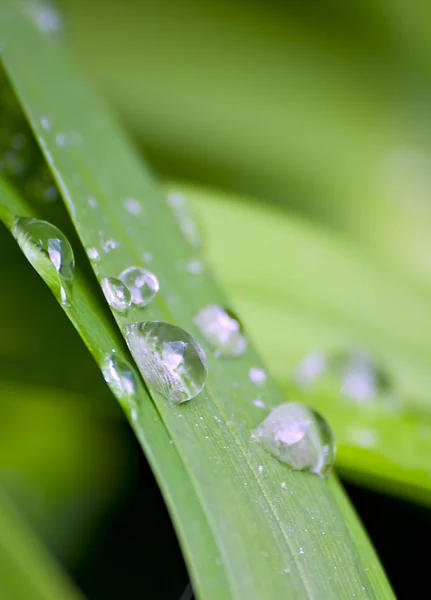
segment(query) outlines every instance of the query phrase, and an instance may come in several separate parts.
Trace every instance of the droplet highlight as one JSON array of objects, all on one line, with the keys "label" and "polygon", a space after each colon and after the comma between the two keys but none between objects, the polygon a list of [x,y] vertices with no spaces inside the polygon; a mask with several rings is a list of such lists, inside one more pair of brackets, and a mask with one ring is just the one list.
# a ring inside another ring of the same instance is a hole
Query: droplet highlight
[{"label": "droplet highlight", "polygon": [[131,366],[124,360],[113,354],[109,354],[104,357],[101,366],[102,373],[105,381],[108,385],[115,396],[120,400],[130,400],[135,396],[138,385],[136,376]]},{"label": "droplet highlight", "polygon": [[180,403],[193,399],[203,388],[206,381],[208,370],[205,353],[196,340],[187,332],[181,328],[167,323],[161,322],[147,321],[134,323],[126,327],[126,337],[129,348],[142,375],[150,390],[161,394],[174,403]]},{"label": "droplet highlight", "polygon": [[130,291],[133,304],[138,307],[146,307],[153,299],[159,290],[159,283],[156,276],[149,271],[140,267],[133,266],[124,270],[118,277],[127,287]]},{"label": "droplet highlight", "polygon": [[132,301],[130,290],[126,287],[124,283],[118,279],[113,277],[104,277],[101,282],[102,289],[106,299],[111,308],[121,313],[125,313],[131,305]]},{"label": "droplet highlight", "polygon": [[261,442],[267,451],[273,456],[294,470],[301,470],[313,472],[321,476],[327,475],[332,468],[335,458],[335,443],[332,431],[323,417],[317,412],[306,405],[295,403],[285,403],[273,409],[263,422],[256,428],[253,437]]},{"label": "droplet highlight", "polygon": [[29,261],[39,271],[41,256],[45,256],[50,262],[57,274],[57,279],[60,286],[60,291],[61,299],[64,304],[68,304],[74,275],[75,264],[73,250],[66,236],[55,226],[45,221],[33,218],[19,217],[14,221],[13,232],[19,245]]},{"label": "droplet highlight", "polygon": [[216,351],[216,353],[227,357],[239,356],[245,353],[247,346],[247,341],[241,330],[241,326],[238,320],[233,317],[220,307],[216,305],[210,305],[200,310],[194,319],[203,337]]}]

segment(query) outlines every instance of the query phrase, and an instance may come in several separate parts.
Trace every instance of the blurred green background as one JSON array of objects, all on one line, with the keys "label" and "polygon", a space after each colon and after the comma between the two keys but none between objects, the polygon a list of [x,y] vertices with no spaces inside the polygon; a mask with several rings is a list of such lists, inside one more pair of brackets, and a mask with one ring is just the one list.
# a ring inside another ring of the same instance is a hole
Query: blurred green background
[{"label": "blurred green background", "polygon": [[[161,178],[203,185],[243,194],[242,201],[277,205],[288,214],[297,213],[327,229],[335,237],[349,239],[370,262],[380,265],[425,299],[431,296],[431,5],[425,2],[353,0],[347,4],[338,0],[307,1],[301,0],[134,0],[91,2],[84,0],[61,0],[59,4],[69,49],[106,98]],[[179,598],[188,578],[164,505],[151,474],[117,406],[106,389],[97,368],[55,301],[8,237],[2,231],[0,252],[11,259],[2,263],[2,279],[8,282],[7,293],[0,294],[0,314],[4,315],[0,340],[0,483],[91,599],[140,597]],[[418,582],[426,573],[417,543],[431,533],[430,511],[350,485],[348,490],[368,528],[400,597],[409,597],[408,573],[414,568]],[[400,543],[412,549],[408,556],[394,556],[393,547]],[[149,539],[149,547],[142,549],[139,539]],[[31,311],[27,301],[30,288],[33,300]],[[162,577],[167,564],[172,577]]]}]

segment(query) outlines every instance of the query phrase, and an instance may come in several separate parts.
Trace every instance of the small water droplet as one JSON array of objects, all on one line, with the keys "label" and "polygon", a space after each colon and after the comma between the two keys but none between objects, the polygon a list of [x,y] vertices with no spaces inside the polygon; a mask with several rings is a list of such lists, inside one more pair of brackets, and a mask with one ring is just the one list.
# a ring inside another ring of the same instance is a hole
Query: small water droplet
[{"label": "small water droplet", "polygon": [[51,125],[49,119],[45,116],[41,116],[40,118],[40,122],[42,127],[45,131],[49,131],[51,127]]},{"label": "small water droplet", "polygon": [[313,381],[321,374],[325,371],[327,365],[326,358],[321,352],[313,352],[308,354],[304,357],[296,368],[293,373],[293,379],[299,386],[304,387],[308,386]]},{"label": "small water droplet", "polygon": [[299,552],[300,554],[304,554],[304,549],[303,548],[299,548]]},{"label": "small water droplet", "polygon": [[250,381],[259,386],[263,385],[266,379],[266,373],[264,369],[256,367],[254,367],[249,369],[249,377]]},{"label": "small water droplet", "polygon": [[39,263],[41,253],[48,258],[57,273],[60,290],[61,299],[64,304],[68,304],[68,298],[71,293],[71,285],[73,280],[75,263],[73,251],[69,242],[63,233],[55,226],[45,221],[33,218],[21,217],[16,219],[14,223],[13,232],[19,245],[29,261],[37,270]]},{"label": "small water droplet", "polygon": [[152,253],[148,252],[142,255],[143,260],[147,263],[152,262],[153,257]]},{"label": "small water droplet", "polygon": [[104,357],[101,366],[102,374],[106,382],[115,396],[121,400],[127,400],[132,398],[136,394],[137,386],[137,378],[131,366],[124,360],[113,354],[109,354]]},{"label": "small water droplet", "polygon": [[92,196],[89,196],[87,202],[89,206],[90,207],[94,209],[98,207],[98,202],[96,198]]},{"label": "small water droplet", "polygon": [[103,249],[105,253],[109,253],[113,250],[117,248],[117,243],[116,241],[112,239],[109,239],[101,242],[102,249]]},{"label": "small water droplet", "polygon": [[329,426],[320,414],[305,405],[294,403],[284,403],[272,410],[266,418],[255,430],[255,436],[263,445],[269,453],[282,462],[288,465],[295,470],[307,470],[322,476],[326,475],[332,467],[335,457],[335,444],[332,432]]},{"label": "small water droplet", "polygon": [[286,482],[284,481],[282,481],[280,485],[282,486],[280,487],[284,489],[285,487],[286,489]]},{"label": "small water droplet", "polygon": [[263,466],[261,465],[258,466],[259,473],[262,473],[263,471]]},{"label": "small water droplet", "polygon": [[247,345],[247,341],[242,333],[239,321],[231,316],[224,310],[216,305],[210,305],[200,310],[194,319],[206,341],[220,354],[226,356],[240,356],[246,351]]},{"label": "small water droplet", "polygon": [[57,146],[62,147],[66,145],[66,141],[67,141],[65,134],[61,133],[60,133],[55,136],[55,141]]},{"label": "small water droplet", "polygon": [[317,385],[337,391],[340,395],[360,403],[366,403],[374,401],[378,396],[387,400],[391,400],[393,405],[397,404],[397,400],[392,388],[392,382],[384,370],[380,368],[367,352],[360,350],[348,351],[338,352],[330,356],[326,357],[319,353],[313,353],[305,357],[294,373],[294,379],[298,385],[305,387],[313,385]]},{"label": "small water droplet", "polygon": [[140,204],[136,199],[128,197],[124,201],[124,206],[127,211],[128,212],[133,215],[137,216],[138,215],[142,212],[142,208]]},{"label": "small water droplet", "polygon": [[253,403],[256,407],[261,408],[265,408],[265,403],[261,400],[259,398],[255,400],[254,399]]},{"label": "small water droplet", "polygon": [[167,203],[172,209],[181,229],[183,234],[191,246],[196,247],[194,248],[201,246],[201,239],[196,222],[191,215],[188,208],[185,196],[180,192],[170,192],[167,197]]},{"label": "small water droplet", "polygon": [[289,574],[290,573],[290,569],[288,568],[284,568],[284,573]]},{"label": "small water droplet", "polygon": [[51,34],[56,33],[61,30],[61,26],[62,26],[60,14],[52,6],[35,1],[28,5],[32,17],[38,29],[46,34]]},{"label": "small water droplet", "polygon": [[99,254],[96,248],[92,247],[91,247],[87,249],[87,253],[88,257],[92,260],[99,260]]},{"label": "small water droplet", "polygon": [[208,371],[205,353],[194,338],[184,330],[176,326],[162,322],[149,322],[134,323],[126,327],[126,337],[129,348],[143,377],[151,391],[159,393],[175,403],[180,403],[194,398],[204,387]]},{"label": "small water droplet", "polygon": [[126,287],[124,283],[118,279],[113,277],[104,277],[101,282],[102,290],[109,305],[115,310],[122,313],[126,312],[132,303],[130,290]]},{"label": "small water droplet", "polygon": [[159,283],[155,275],[149,271],[139,267],[132,266],[124,270],[118,277],[130,290],[133,304],[139,307],[146,307],[153,299],[159,290]]},{"label": "small water droplet", "polygon": [[197,275],[197,274],[201,274],[203,270],[203,265],[201,261],[197,260],[192,260],[187,263],[187,271],[192,274]]}]

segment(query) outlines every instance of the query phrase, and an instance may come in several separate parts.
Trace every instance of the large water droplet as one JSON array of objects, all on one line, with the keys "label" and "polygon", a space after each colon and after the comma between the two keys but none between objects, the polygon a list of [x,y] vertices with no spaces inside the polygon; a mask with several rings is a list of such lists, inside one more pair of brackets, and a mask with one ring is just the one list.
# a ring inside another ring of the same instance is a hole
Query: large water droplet
[{"label": "large water droplet", "polygon": [[130,291],[123,282],[116,278],[112,277],[106,277],[102,279],[101,284],[105,297],[109,305],[115,310],[119,312],[126,312],[131,305],[132,300]]},{"label": "large water droplet", "polygon": [[335,444],[333,434],[328,424],[320,414],[305,405],[294,403],[285,403],[273,409],[266,419],[255,430],[254,437],[261,441],[266,450],[273,456],[295,470],[307,470],[322,476],[326,475],[330,470],[334,462],[335,456]]},{"label": "large water droplet", "polygon": [[194,398],[204,387],[208,371],[206,357],[204,351],[193,337],[184,330],[176,326],[162,322],[137,322],[126,327],[126,339],[132,354],[139,369],[150,390],[160,393],[173,402],[180,403]]},{"label": "large water droplet", "polygon": [[242,333],[239,321],[217,305],[210,305],[200,310],[194,319],[206,341],[220,354],[226,356],[238,356],[243,354],[247,347],[247,341]]},{"label": "large water droplet", "polygon": [[378,397],[395,399],[392,389],[392,383],[390,378],[386,373],[371,357],[367,352],[360,350],[339,352],[327,357],[320,353],[315,352],[306,356],[294,372],[294,379],[299,386],[306,387],[318,385],[331,391],[335,391],[341,395],[360,403],[372,402]]},{"label": "large water droplet", "polygon": [[132,266],[124,270],[118,277],[129,289],[130,291],[133,304],[139,307],[145,307],[150,303],[157,293],[159,289],[159,283],[156,276],[149,271],[139,267]]},{"label": "large water droplet", "polygon": [[22,217],[15,219],[13,230],[15,236],[22,250],[31,264],[36,268],[40,265],[40,258],[41,254],[45,255],[51,263],[58,275],[58,281],[60,285],[61,298],[63,303],[67,303],[67,299],[71,292],[71,286],[73,279],[75,262],[72,248],[69,242],[63,233],[55,226],[45,221],[33,218]]},{"label": "large water droplet", "polygon": [[136,393],[137,387],[137,379],[131,366],[125,361],[114,354],[107,354],[103,360],[101,366],[103,377],[113,393],[119,400],[129,400],[133,398]]}]

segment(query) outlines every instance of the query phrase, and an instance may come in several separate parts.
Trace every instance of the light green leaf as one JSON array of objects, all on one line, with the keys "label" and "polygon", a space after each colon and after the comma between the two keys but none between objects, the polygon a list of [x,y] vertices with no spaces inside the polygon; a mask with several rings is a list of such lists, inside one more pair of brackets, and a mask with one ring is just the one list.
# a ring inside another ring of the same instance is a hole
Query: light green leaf
[{"label": "light green leaf", "polygon": [[[431,313],[427,299],[348,242],[278,210],[242,202],[239,198],[185,186],[172,185],[167,189],[181,191],[191,200],[206,232],[209,256],[221,280],[231,291],[237,308],[241,311],[265,358],[289,398],[309,403],[324,414],[334,428],[338,445],[337,465],[346,477],[429,504],[431,500],[431,403],[430,399],[431,379],[429,368],[431,357]],[[316,350],[328,354],[361,346],[377,357],[400,400],[400,407],[380,405],[365,406],[320,392],[307,393],[292,386],[292,370],[305,355]]]}]

